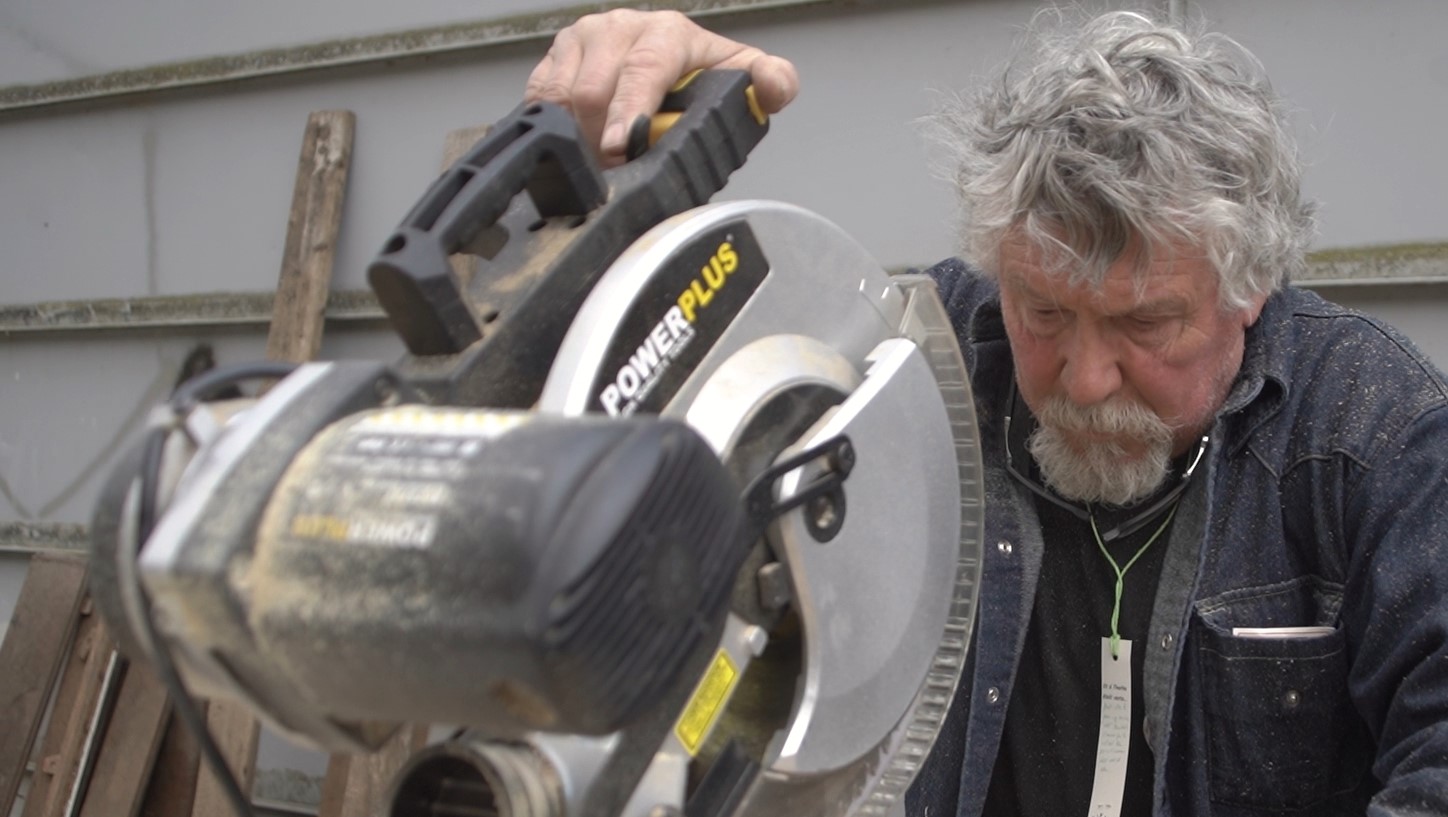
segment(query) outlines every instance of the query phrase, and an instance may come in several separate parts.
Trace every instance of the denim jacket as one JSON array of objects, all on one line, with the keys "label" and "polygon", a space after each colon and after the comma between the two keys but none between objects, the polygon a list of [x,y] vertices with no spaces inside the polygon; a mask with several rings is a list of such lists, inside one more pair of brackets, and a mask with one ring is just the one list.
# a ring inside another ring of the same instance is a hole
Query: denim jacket
[{"label": "denim jacket", "polygon": [[[1155,768],[1154,812],[1161,815],[1448,814],[1448,386],[1443,375],[1392,328],[1292,287],[1273,295],[1247,335],[1243,363],[1229,396],[1215,419],[1205,465],[1184,494],[1172,530],[1153,609],[1144,673],[1145,729]],[[995,285],[957,260],[932,268],[971,373],[981,432],[986,496],[985,553],[973,649],[941,735],[907,798],[908,814],[924,817],[981,813],[1030,614],[1044,546],[1031,495],[1004,470],[1003,414],[1013,371]],[[1322,636],[1271,639],[1233,636],[1233,627],[1328,627]]]}]

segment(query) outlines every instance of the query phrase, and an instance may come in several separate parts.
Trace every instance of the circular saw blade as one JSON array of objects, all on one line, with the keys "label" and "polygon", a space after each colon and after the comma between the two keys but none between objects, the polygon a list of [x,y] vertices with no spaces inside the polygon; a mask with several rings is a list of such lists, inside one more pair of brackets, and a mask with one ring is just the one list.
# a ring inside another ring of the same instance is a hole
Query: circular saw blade
[{"label": "circular saw blade", "polygon": [[788,717],[760,759],[763,768],[732,813],[816,815],[885,814],[901,796],[935,739],[959,679],[973,623],[982,544],[981,467],[973,404],[958,345],[931,281],[921,276],[889,276],[856,242],[819,215],[788,205],[760,201],[710,205],[666,220],[624,253],[594,288],[564,340],[539,401],[539,410],[566,413],[654,413],[687,419],[729,463],[746,428],[758,429],[761,411],[789,393],[832,393],[802,439],[794,428],[770,455],[823,434],[848,433],[860,449],[857,471],[845,485],[850,511],[839,539],[826,545],[802,540],[800,514],[781,519],[771,532],[772,547],[788,565],[805,646]]}]

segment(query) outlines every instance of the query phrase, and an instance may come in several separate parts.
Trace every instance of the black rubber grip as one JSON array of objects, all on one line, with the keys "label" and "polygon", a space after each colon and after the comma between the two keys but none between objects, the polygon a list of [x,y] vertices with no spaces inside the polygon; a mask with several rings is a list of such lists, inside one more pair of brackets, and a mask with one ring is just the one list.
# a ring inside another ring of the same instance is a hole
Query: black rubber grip
[{"label": "black rubber grip", "polygon": [[[664,219],[709,201],[769,129],[755,103],[746,71],[705,71],[669,95],[664,104],[680,113],[676,122],[641,158],[600,174],[591,146],[585,145],[574,120],[560,108],[546,103],[521,106],[430,187],[369,268],[369,279],[384,310],[414,358],[456,357],[447,361],[416,361],[417,385],[436,402],[522,407],[535,400],[569,324],[597,279],[627,247]],[[448,265],[449,254],[470,251],[482,259],[470,281],[463,282]]]}]

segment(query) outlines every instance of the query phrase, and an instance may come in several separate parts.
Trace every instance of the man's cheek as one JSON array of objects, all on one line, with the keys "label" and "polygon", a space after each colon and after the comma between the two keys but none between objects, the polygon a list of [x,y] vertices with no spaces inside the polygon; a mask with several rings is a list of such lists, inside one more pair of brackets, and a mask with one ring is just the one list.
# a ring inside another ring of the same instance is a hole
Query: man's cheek
[{"label": "man's cheek", "polygon": [[1018,385],[1028,404],[1034,407],[1038,400],[1058,391],[1058,381],[1060,374],[1060,367],[1056,364],[1053,352],[1047,345],[1037,341],[1024,340],[1020,342],[1012,341],[1012,354],[1016,368]]}]

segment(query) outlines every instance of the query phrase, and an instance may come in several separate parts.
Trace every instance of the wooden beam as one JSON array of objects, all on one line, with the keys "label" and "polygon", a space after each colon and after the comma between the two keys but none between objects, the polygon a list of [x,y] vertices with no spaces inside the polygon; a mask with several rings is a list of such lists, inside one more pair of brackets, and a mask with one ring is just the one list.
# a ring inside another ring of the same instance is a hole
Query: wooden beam
[{"label": "wooden beam", "polygon": [[171,710],[171,703],[167,690],[148,664],[141,662],[131,662],[128,667],[100,747],[78,817],[133,817],[137,815]]},{"label": "wooden beam", "polygon": [[75,554],[38,554],[32,558],[0,652],[0,709],[7,727],[0,734],[0,815],[10,815],[54,686],[77,628],[86,572],[85,558]]},{"label": "wooden beam", "polygon": [[323,796],[317,817],[372,817],[387,813],[387,796],[396,774],[411,757],[426,745],[429,731],[426,726],[404,725],[374,753],[352,757],[335,756],[323,784]]},{"label": "wooden beam", "polygon": [[344,806],[351,769],[351,755],[337,753],[330,756],[321,787],[320,801],[318,807],[318,817],[340,817]]},{"label": "wooden beam", "polygon": [[315,359],[320,347],[355,130],[355,115],[350,111],[316,111],[309,116],[300,154],[277,293],[267,347],[268,359],[301,362]]},{"label": "wooden beam", "polygon": [[[266,357],[275,360],[303,362],[316,358],[320,346],[355,129],[355,116],[351,111],[315,111],[309,116],[299,157],[287,233]],[[254,780],[259,723],[241,704],[217,699],[209,704],[208,725],[245,795],[250,796]],[[208,769],[197,781],[193,817],[229,817],[231,812],[219,783]]]},{"label": "wooden beam", "polygon": [[[249,797],[254,783],[256,754],[259,737],[259,723],[242,704],[225,700],[212,700],[207,713],[207,725],[222,755],[226,760],[243,793]],[[197,781],[192,817],[235,817],[220,783],[207,767],[203,766]]]},{"label": "wooden beam", "polygon": [[[200,758],[200,748],[195,738],[179,717],[173,714],[169,720],[140,811],[141,817],[188,817],[192,814],[198,782]],[[197,701],[204,715],[207,711],[205,702]]]},{"label": "wooden beam", "polygon": [[[415,725],[403,727],[376,752],[370,755],[355,757],[339,754],[332,755],[323,781],[318,817],[369,817],[383,813],[384,799],[393,777],[410,756],[425,745],[428,727]],[[489,132],[491,125],[478,125],[450,131],[444,138],[442,167],[445,171],[460,159],[472,146]],[[460,253],[449,257],[449,263],[465,286],[473,274],[478,260],[476,256]]]},{"label": "wooden beam", "polygon": [[83,750],[91,730],[93,717],[107,670],[116,647],[99,615],[95,614],[93,603],[87,598],[82,602],[80,624],[54,699],[50,721],[41,750],[39,763],[26,798],[23,817],[62,817],[69,802],[79,769]]}]

